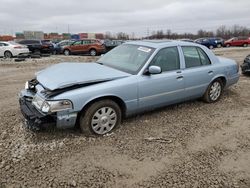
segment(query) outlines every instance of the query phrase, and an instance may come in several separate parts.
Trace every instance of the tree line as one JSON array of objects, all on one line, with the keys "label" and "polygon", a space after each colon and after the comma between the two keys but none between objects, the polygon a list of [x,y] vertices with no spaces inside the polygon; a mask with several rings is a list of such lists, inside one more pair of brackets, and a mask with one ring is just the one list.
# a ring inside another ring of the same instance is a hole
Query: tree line
[{"label": "tree line", "polygon": [[[224,39],[228,39],[234,37],[242,36],[246,37],[250,37],[250,29],[244,26],[236,25],[231,26],[233,27],[228,27],[224,25],[222,25],[214,31],[208,31],[203,29],[199,29],[196,34],[192,33],[184,33],[180,34],[175,32],[173,32],[169,29],[165,31],[163,30],[158,30],[152,31],[150,35],[145,37],[142,38],[144,39],[194,39],[206,37],[220,37]],[[134,33],[131,34],[133,35],[130,35],[124,32],[120,32],[115,34],[111,34],[111,32],[106,32],[105,37],[107,39],[130,40],[128,39],[139,39],[134,37]]]}]

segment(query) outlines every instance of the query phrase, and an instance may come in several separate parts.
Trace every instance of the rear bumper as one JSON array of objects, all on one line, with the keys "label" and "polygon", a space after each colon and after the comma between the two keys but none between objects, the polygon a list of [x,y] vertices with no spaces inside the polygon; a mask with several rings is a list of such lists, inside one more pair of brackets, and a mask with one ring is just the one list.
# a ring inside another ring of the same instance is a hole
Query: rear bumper
[{"label": "rear bumper", "polygon": [[237,83],[239,80],[240,76],[238,73],[233,76],[229,78],[228,78],[226,86],[226,88],[232,85]]},{"label": "rear bumper", "polygon": [[31,53],[30,52],[27,48],[27,50],[25,49],[19,49],[21,50],[17,50],[13,51],[13,56],[23,55],[27,55]]},{"label": "rear bumper", "polygon": [[19,102],[21,111],[25,119],[25,126],[30,129],[33,130],[39,130],[49,126],[53,126],[56,125],[56,118],[51,115],[45,115],[39,112],[31,103],[32,102],[28,100],[24,97],[20,97],[22,98],[19,98]]}]

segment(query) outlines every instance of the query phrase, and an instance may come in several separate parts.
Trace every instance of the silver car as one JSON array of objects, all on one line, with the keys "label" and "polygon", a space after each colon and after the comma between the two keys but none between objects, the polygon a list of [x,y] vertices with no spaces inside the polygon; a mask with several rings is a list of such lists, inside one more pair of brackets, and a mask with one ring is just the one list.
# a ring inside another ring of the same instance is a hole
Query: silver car
[{"label": "silver car", "polygon": [[121,123],[122,118],[134,114],[155,109],[156,108],[197,98],[203,98],[205,102],[212,103],[217,101],[221,98],[222,91],[238,81],[239,77],[239,66],[232,60],[215,56],[212,51],[203,46],[193,43],[178,41],[137,41],[133,42],[129,42],[119,46],[100,58],[96,63],[62,63],[54,65],[42,71],[37,73],[35,78],[25,83],[25,90],[21,91],[19,98],[21,110],[26,120],[26,125],[33,129],[40,129],[49,125],[54,124],[59,128],[70,128],[79,125],[81,130],[87,135],[92,134],[103,135],[110,132]]}]

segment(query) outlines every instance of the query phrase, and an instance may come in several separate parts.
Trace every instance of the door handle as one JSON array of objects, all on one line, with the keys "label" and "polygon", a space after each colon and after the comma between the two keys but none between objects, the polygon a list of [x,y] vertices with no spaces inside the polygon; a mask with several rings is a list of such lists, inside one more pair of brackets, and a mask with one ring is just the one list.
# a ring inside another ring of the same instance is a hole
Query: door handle
[{"label": "door handle", "polygon": [[209,71],[208,73],[209,75],[213,74],[213,71]]},{"label": "door handle", "polygon": [[179,76],[175,79],[179,80],[185,78],[183,76]]}]

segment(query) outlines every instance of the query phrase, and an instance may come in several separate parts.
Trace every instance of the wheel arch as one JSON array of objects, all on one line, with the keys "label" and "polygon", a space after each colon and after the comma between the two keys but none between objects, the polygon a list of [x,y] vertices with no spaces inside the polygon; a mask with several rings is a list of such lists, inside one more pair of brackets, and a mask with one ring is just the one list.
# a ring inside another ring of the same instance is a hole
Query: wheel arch
[{"label": "wheel arch", "polygon": [[97,49],[93,47],[92,46],[89,50],[89,53],[92,49],[93,50],[97,51]]},{"label": "wheel arch", "polygon": [[124,101],[124,99],[123,101],[120,97],[113,95],[104,95],[106,96],[101,96],[94,98],[93,98],[86,102],[82,109],[78,113],[77,117],[77,121],[76,125],[79,126],[79,122],[81,114],[84,114],[87,109],[94,103],[99,101],[108,99],[113,101],[117,103],[121,110],[122,114],[122,118],[126,116],[127,107]]},{"label": "wheel arch", "polygon": [[63,54],[67,49],[70,53],[72,51],[68,48],[64,48],[63,50]]},{"label": "wheel arch", "polygon": [[6,52],[12,53],[11,54],[13,57],[13,53],[9,50],[8,49],[4,51],[4,57]]},{"label": "wheel arch", "polygon": [[220,79],[221,80],[223,84],[223,89],[226,85],[227,83],[227,80],[225,76],[221,75],[220,76],[214,77],[211,82],[211,83],[215,81],[216,80]]}]

